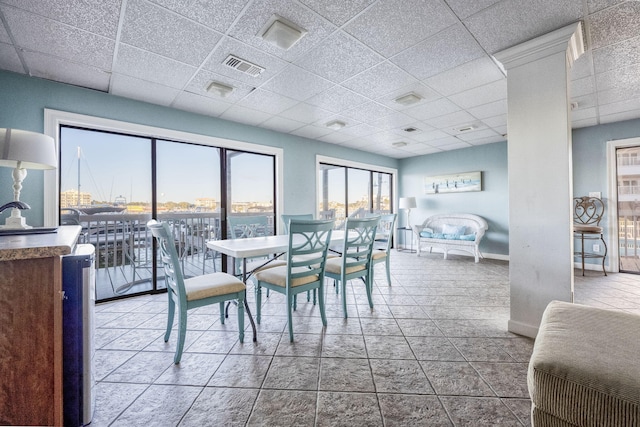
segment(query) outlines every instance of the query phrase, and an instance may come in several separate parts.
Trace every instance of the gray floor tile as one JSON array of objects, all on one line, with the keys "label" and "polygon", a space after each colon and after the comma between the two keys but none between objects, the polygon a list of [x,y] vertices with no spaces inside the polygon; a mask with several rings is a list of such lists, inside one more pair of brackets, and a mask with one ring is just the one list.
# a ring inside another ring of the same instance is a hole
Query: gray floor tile
[{"label": "gray floor tile", "polygon": [[371,368],[367,359],[362,358],[358,359],[340,358],[323,358],[321,362],[319,390],[326,391],[337,391],[370,392],[376,391],[372,377]]},{"label": "gray floor tile", "polygon": [[313,357],[280,357],[276,356],[273,359],[262,387],[268,389],[285,389],[308,390],[318,390],[318,376],[320,359]]},{"label": "gray floor tile", "polygon": [[288,426],[313,427],[315,419],[317,395],[317,392],[313,391],[267,390],[261,390],[253,411],[248,421],[247,426]]},{"label": "gray floor tile", "polygon": [[181,426],[191,426],[196,427],[222,425],[232,427],[238,427],[245,426],[254,403],[259,393],[259,389],[241,389],[206,387],[198,397],[180,423]]},{"label": "gray floor tile", "polygon": [[371,368],[377,392],[382,393],[430,394],[435,394],[434,390],[422,369],[419,362],[415,360],[370,360]]},{"label": "gray floor tile", "polygon": [[440,399],[451,418],[455,426],[521,426],[519,419],[515,416],[499,398],[477,397],[441,397]]},{"label": "gray floor tile", "polygon": [[496,395],[486,382],[468,362],[452,362],[422,361],[421,364],[436,393],[440,395],[465,396],[494,396]]},{"label": "gray floor tile", "polygon": [[316,427],[351,427],[355,426],[364,427],[377,427],[382,425],[382,418],[378,403],[377,398],[375,393],[324,392],[318,392],[318,403]]},{"label": "gray floor tile", "polygon": [[452,426],[451,421],[439,400],[436,396],[408,394],[379,394],[378,396],[385,427],[427,426],[439,427]]}]

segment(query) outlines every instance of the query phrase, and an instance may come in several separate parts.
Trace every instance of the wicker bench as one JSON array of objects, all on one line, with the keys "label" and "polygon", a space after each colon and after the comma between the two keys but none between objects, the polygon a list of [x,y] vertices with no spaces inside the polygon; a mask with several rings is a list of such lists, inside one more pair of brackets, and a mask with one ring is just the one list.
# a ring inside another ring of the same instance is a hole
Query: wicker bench
[{"label": "wicker bench", "polygon": [[454,213],[450,214],[442,214],[434,215],[428,218],[420,225],[414,225],[413,229],[418,243],[418,248],[417,252],[419,257],[422,250],[429,248],[430,252],[434,247],[444,252],[444,259],[447,259],[447,255],[450,250],[455,250],[468,252],[474,255],[476,264],[480,258],[479,244],[485,232],[488,228],[487,222],[482,218],[476,215],[461,213]]},{"label": "wicker bench", "polygon": [[528,373],[528,387],[532,402],[532,422],[534,426],[640,426],[640,315],[556,301],[552,301],[545,310],[530,361]]}]

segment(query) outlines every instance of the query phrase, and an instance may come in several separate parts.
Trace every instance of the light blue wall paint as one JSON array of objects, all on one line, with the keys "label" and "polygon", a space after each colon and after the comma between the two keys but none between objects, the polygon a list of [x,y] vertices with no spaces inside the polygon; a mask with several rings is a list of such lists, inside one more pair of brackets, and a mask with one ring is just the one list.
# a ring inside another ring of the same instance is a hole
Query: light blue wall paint
[{"label": "light blue wall paint", "polygon": [[[584,128],[573,130],[573,161],[574,197],[586,196],[591,192],[601,192],[603,200],[607,205],[612,197],[608,190],[608,182],[606,156],[607,141],[640,137],[640,119]],[[605,209],[605,214],[601,223],[605,231],[605,240],[609,246],[618,243],[616,238],[608,233],[610,219]],[[596,259],[588,259],[584,262],[595,264],[600,262]]]},{"label": "light blue wall paint", "polygon": [[[100,92],[29,77],[0,70],[0,86],[3,102],[0,106],[0,128],[10,127],[32,131],[43,132],[44,109],[47,108],[140,124],[278,147],[284,149],[284,212],[315,212],[315,163],[316,155],[328,156],[390,168],[398,168],[398,161],[390,158],[269,130],[113,96]],[[24,186],[22,199],[33,207],[26,215],[28,224],[37,226],[43,224],[43,183],[42,172],[30,171]],[[0,205],[13,199],[11,187],[11,169],[0,167]],[[6,213],[0,219],[3,224]]]},{"label": "light blue wall paint", "polygon": [[[508,255],[508,185],[507,162],[507,142],[500,142],[492,144],[405,159],[400,162],[400,197],[415,196],[417,201],[417,208],[411,211],[411,224],[419,224],[432,214],[445,213],[472,213],[483,217],[489,223],[489,228],[480,246],[482,252],[493,254]],[[479,192],[430,194],[424,194],[424,178],[429,176],[482,170],[483,191]],[[402,225],[406,225],[406,212],[400,212],[399,219]]]}]

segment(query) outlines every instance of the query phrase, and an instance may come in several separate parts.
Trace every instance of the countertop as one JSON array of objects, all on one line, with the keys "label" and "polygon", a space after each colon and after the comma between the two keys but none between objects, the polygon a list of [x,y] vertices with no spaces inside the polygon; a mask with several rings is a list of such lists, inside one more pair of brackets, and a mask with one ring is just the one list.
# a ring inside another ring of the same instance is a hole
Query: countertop
[{"label": "countertop", "polygon": [[0,236],[0,261],[40,258],[45,258],[55,256],[60,256],[69,254],[73,251],[82,226],[74,225],[68,226],[60,226],[55,233],[36,234],[14,235]]}]

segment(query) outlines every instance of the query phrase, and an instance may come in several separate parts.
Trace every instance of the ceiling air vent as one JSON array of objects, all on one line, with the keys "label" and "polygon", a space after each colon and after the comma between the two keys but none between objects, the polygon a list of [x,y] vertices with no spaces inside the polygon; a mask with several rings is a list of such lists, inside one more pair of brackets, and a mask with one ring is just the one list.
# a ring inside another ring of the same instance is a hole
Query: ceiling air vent
[{"label": "ceiling air vent", "polygon": [[414,127],[408,127],[403,129],[405,132],[412,133],[419,132],[419,129],[418,129]]},{"label": "ceiling air vent", "polygon": [[259,66],[237,57],[233,55],[229,55],[224,61],[223,64],[249,75],[253,77],[259,76],[265,69],[265,68]]}]

